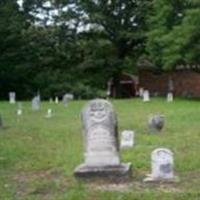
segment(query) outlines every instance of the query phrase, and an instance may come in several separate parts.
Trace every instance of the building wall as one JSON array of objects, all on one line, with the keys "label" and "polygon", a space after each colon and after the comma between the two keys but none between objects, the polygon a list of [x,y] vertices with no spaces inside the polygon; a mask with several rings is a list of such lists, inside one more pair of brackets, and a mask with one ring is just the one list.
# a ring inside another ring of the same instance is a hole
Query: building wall
[{"label": "building wall", "polygon": [[139,73],[139,86],[149,90],[151,94],[158,93],[158,95],[166,95],[168,91],[169,85],[168,83],[170,78],[173,80],[174,86],[174,94],[177,96],[187,96],[200,97],[200,73],[193,71],[188,70],[172,72],[167,72],[159,74],[156,74],[151,71],[147,70],[141,70]]}]

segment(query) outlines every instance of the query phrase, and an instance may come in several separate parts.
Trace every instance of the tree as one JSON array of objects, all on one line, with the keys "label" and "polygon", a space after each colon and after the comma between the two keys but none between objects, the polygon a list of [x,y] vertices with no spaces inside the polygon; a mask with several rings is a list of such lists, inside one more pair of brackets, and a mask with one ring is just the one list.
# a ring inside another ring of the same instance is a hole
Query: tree
[{"label": "tree", "polygon": [[149,21],[149,31],[147,35],[148,36],[147,49],[151,58],[157,67],[165,69],[172,69],[178,64],[194,64],[200,61],[199,57],[200,55],[199,51],[200,49],[200,41],[199,37],[200,33],[200,3],[195,0],[191,1],[187,0],[175,0],[171,1],[165,0],[154,0],[153,5],[153,11]]},{"label": "tree", "polygon": [[[119,80],[120,76],[125,68],[127,61],[132,61],[132,66],[137,56],[140,55],[144,48],[145,38],[146,22],[146,18],[150,8],[151,4],[151,0],[139,0],[135,1],[125,0],[104,0],[98,1],[90,0],[86,1],[82,0],[77,0],[76,4],[77,6],[77,11],[83,14],[81,18],[83,27],[81,31],[86,31],[99,33],[100,38],[98,39],[98,43],[95,43],[95,48],[99,42],[100,46],[104,43],[108,44],[112,50],[112,67],[110,64],[110,76],[114,78],[114,82],[118,88],[117,92],[117,96],[121,95]],[[103,65],[108,64],[108,62],[104,61]]]}]

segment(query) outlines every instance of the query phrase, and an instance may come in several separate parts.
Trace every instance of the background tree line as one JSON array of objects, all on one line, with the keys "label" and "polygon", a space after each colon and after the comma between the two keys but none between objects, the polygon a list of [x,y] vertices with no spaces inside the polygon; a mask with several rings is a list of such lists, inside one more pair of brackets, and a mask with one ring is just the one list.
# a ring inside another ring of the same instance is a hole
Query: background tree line
[{"label": "background tree line", "polygon": [[159,68],[166,70],[171,70],[178,64],[195,64],[200,62],[200,0],[86,0],[26,0],[18,2],[17,0],[0,0],[0,99],[6,99],[9,91],[16,91],[18,99],[23,98],[23,99],[32,97],[34,93],[39,90],[44,98],[49,98],[50,96],[61,95],[66,92],[73,92],[77,98],[88,98],[100,96],[104,96],[107,85],[107,81],[112,78],[116,85],[120,87],[119,82],[120,75],[124,72],[136,74],[137,70],[136,63],[142,59],[148,59]]}]

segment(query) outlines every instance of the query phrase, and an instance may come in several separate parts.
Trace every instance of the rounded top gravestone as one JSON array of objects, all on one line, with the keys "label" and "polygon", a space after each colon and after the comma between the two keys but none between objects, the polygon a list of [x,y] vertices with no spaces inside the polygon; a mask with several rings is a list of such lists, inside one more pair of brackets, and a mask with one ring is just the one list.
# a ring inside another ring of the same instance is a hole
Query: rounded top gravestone
[{"label": "rounded top gravestone", "polygon": [[77,167],[75,171],[75,176],[83,178],[91,178],[95,177],[102,178],[106,178],[110,177],[119,179],[124,178],[128,178],[131,173],[131,164],[120,163],[119,148],[118,138],[117,121],[116,115],[113,108],[112,104],[110,102],[103,99],[96,99],[89,102],[83,110],[81,115],[83,124],[83,130],[85,142],[85,159],[84,163]]},{"label": "rounded top gravestone", "polygon": [[158,148],[153,151],[151,155],[152,165],[152,177],[156,179],[172,179],[174,178],[173,169],[174,162],[173,158],[173,154],[169,149],[163,148]]},{"label": "rounded top gravestone", "polygon": [[158,115],[159,114],[155,115],[151,115],[148,120],[148,124],[149,128],[153,131],[160,131],[162,130],[164,126],[165,118],[163,115]]},{"label": "rounded top gravestone", "polygon": [[91,101],[84,109],[82,113],[83,126],[84,130],[85,138],[85,148],[86,163],[93,165],[115,165],[120,163],[118,153],[117,153],[119,148],[118,146],[117,125],[117,121],[116,116],[114,110],[112,106],[108,101],[100,99]]}]

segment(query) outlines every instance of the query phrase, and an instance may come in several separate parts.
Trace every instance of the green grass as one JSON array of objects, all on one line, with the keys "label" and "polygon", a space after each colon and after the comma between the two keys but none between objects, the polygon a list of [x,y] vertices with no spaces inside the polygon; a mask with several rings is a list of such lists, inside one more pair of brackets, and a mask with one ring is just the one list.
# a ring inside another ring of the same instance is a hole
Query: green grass
[{"label": "green grass", "polygon": [[[126,129],[133,129],[136,133],[136,144],[134,148],[121,151],[121,158],[123,162],[131,162],[133,165],[133,177],[130,182],[117,184],[97,181],[85,182],[76,180],[73,176],[73,171],[79,164],[83,162],[83,142],[80,115],[81,110],[87,101],[73,101],[66,109],[62,104],[57,105],[44,102],[40,111],[36,112],[32,112],[30,102],[23,102],[23,116],[19,117],[16,116],[16,105],[11,105],[6,102],[0,102],[0,111],[3,117],[4,127],[0,129],[0,200],[98,200],[102,199],[119,200],[152,200],[156,199],[169,200],[179,199],[181,200],[200,199],[200,102],[183,100],[179,99],[172,103],[166,103],[165,99],[157,98],[147,103],[143,103],[140,99],[124,100],[117,100],[113,101],[114,107],[118,115],[119,131]],[[143,179],[150,171],[150,154],[156,147],[164,147],[169,148],[174,152],[175,160],[175,170],[180,179],[180,183],[160,183],[156,184],[148,183],[143,183]],[[147,125],[148,115],[160,113],[166,116],[166,125],[161,134],[150,134]],[[54,116],[50,120],[44,117],[49,107],[53,108]]]}]

